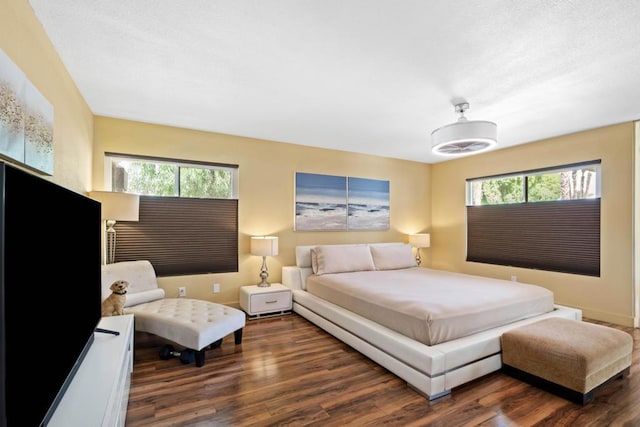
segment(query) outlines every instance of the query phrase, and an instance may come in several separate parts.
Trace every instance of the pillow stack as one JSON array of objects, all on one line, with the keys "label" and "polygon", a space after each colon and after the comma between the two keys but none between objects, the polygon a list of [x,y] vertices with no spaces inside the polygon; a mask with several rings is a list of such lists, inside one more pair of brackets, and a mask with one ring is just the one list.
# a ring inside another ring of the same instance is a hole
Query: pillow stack
[{"label": "pillow stack", "polygon": [[399,269],[417,267],[417,264],[413,255],[411,245],[403,243],[380,243],[375,244],[333,245],[327,245],[315,246],[310,249],[311,267],[315,275],[350,272]]}]

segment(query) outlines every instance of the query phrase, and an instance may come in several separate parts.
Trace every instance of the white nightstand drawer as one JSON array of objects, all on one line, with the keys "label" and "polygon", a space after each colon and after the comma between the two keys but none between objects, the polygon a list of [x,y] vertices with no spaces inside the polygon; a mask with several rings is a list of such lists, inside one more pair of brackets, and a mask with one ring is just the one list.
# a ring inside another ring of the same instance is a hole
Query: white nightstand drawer
[{"label": "white nightstand drawer", "polygon": [[242,286],[240,289],[240,296],[239,300],[241,308],[248,313],[250,317],[265,317],[269,315],[273,315],[284,314],[292,309],[292,294],[289,288],[280,284],[273,284],[269,287],[249,286]]},{"label": "white nightstand drawer", "polygon": [[250,312],[256,314],[260,313],[287,310],[291,309],[291,291],[282,291],[280,292],[274,292],[262,294],[257,294],[251,295],[249,304],[250,308]]}]

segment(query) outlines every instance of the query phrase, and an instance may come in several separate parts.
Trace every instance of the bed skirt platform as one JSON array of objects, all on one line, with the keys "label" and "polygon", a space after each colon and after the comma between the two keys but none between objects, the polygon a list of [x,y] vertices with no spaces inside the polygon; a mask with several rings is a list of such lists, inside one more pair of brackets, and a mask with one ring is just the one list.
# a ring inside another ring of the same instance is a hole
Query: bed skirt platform
[{"label": "bed skirt platform", "polygon": [[470,336],[431,346],[425,345],[326,301],[320,299],[300,289],[293,289],[293,311],[310,321],[404,380],[413,389],[432,401],[450,393],[453,388],[501,369],[502,365],[500,338],[503,333],[511,329],[531,323],[544,318],[557,317],[581,320],[581,310],[558,306],[551,312]]}]

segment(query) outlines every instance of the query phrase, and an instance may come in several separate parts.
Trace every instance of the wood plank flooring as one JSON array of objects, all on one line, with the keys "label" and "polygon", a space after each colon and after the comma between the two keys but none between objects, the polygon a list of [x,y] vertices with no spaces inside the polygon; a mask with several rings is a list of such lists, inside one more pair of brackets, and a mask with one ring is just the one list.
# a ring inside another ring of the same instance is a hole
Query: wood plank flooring
[{"label": "wood plank flooring", "polygon": [[169,342],[149,334],[136,332],[135,357],[126,426],[347,426],[543,426],[640,426],[640,331],[599,322],[629,332],[634,338],[633,361],[629,377],[614,382],[598,392],[592,402],[583,407],[518,381],[500,372],[496,372],[454,389],[450,395],[431,402],[413,390],[402,380],[296,314],[247,321],[241,346],[234,345],[233,334],[225,338],[220,348],[207,350],[205,366],[198,368],[194,364],[184,365],[177,359],[159,360],[159,347]]}]

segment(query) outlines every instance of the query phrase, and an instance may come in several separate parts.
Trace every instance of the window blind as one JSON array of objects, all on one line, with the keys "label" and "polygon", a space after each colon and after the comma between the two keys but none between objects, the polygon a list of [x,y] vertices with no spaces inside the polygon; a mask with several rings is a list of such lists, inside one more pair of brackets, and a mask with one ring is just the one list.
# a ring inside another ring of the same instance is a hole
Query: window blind
[{"label": "window blind", "polygon": [[145,259],[150,261],[156,271],[157,276],[167,276],[212,273],[238,272],[238,199],[211,199],[147,196],[140,196],[139,215],[139,222],[117,222],[115,226],[117,237],[115,256],[115,262]]},{"label": "window blind", "polygon": [[467,206],[467,261],[487,263],[593,276],[600,276],[600,198],[514,204],[473,206]]}]

